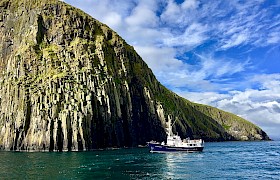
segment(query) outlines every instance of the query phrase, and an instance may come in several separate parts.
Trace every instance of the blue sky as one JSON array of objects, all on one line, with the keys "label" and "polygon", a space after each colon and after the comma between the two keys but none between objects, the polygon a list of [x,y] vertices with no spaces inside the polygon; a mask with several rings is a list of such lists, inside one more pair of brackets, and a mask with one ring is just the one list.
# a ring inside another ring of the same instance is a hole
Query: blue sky
[{"label": "blue sky", "polygon": [[280,0],[217,0],[213,1],[203,0],[106,0],[99,1],[94,0],[64,0],[68,3],[81,9],[100,21],[108,25],[126,40],[129,44],[134,46],[136,50],[149,66],[161,83],[181,96],[195,102],[206,104],[234,113],[258,125],[273,138],[280,138]]}]

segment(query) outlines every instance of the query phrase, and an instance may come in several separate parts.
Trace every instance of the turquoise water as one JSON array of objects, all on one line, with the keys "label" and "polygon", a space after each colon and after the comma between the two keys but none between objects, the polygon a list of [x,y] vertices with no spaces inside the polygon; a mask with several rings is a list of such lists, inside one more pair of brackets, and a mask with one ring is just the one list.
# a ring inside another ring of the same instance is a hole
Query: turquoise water
[{"label": "turquoise water", "polygon": [[61,153],[55,152],[0,152],[0,179],[280,179],[280,141],[273,141],[271,142],[234,142],[212,143],[206,143],[204,152],[200,153],[149,153],[147,148],[124,149],[86,152],[65,152]]}]

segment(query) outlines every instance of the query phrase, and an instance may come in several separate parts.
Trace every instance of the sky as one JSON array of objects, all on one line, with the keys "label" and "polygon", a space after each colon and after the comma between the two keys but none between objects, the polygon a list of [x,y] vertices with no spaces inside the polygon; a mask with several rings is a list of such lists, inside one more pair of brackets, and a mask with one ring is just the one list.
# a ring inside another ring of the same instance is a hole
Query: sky
[{"label": "sky", "polygon": [[69,0],[65,0],[65,2],[79,8],[111,28],[124,38],[126,42],[133,46],[138,53],[148,65],[161,83],[171,90],[183,97],[194,102],[213,106],[240,116],[258,125],[273,139],[280,139],[280,0],[179,0]]}]

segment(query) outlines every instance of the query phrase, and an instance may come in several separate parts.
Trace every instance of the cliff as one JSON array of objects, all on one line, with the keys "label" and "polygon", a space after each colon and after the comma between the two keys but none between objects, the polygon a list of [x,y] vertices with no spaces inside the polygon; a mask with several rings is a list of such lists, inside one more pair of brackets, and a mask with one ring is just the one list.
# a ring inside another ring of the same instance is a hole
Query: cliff
[{"label": "cliff", "polygon": [[109,147],[128,147],[142,145],[151,140],[163,141],[166,136],[165,129],[168,119],[176,122],[173,130],[183,137],[203,138],[208,141],[241,140],[268,140],[268,136],[258,127],[236,116],[211,107],[193,103],[180,97],[168,90],[158,82],[152,72],[133,48],[112,30],[83,12],[62,2],[54,0],[43,1],[29,0],[0,0],[0,98],[0,150],[37,150],[41,151],[86,150]]}]

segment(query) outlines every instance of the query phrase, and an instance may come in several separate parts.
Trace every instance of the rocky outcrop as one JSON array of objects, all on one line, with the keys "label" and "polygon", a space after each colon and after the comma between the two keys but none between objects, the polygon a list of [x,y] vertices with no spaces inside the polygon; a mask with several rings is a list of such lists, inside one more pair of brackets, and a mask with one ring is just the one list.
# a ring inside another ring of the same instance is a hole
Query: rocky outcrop
[{"label": "rocky outcrop", "polygon": [[[31,0],[19,1],[0,0],[0,88],[0,149],[9,150],[38,150],[42,151],[85,150],[109,147],[128,147],[144,144],[151,139],[161,141],[165,139],[165,131],[166,121],[170,118],[177,123],[174,128],[181,136],[201,137],[207,140],[235,140],[246,139],[251,140],[260,139],[268,139],[267,135],[259,128],[234,115],[230,115],[230,124],[227,120],[229,114],[216,109],[214,115],[204,111],[213,107],[199,106],[179,97],[165,88],[157,81],[152,72],[137,53],[125,41],[109,28],[81,11],[62,2],[54,0],[42,1]],[[243,124],[239,122],[247,122]]]}]

